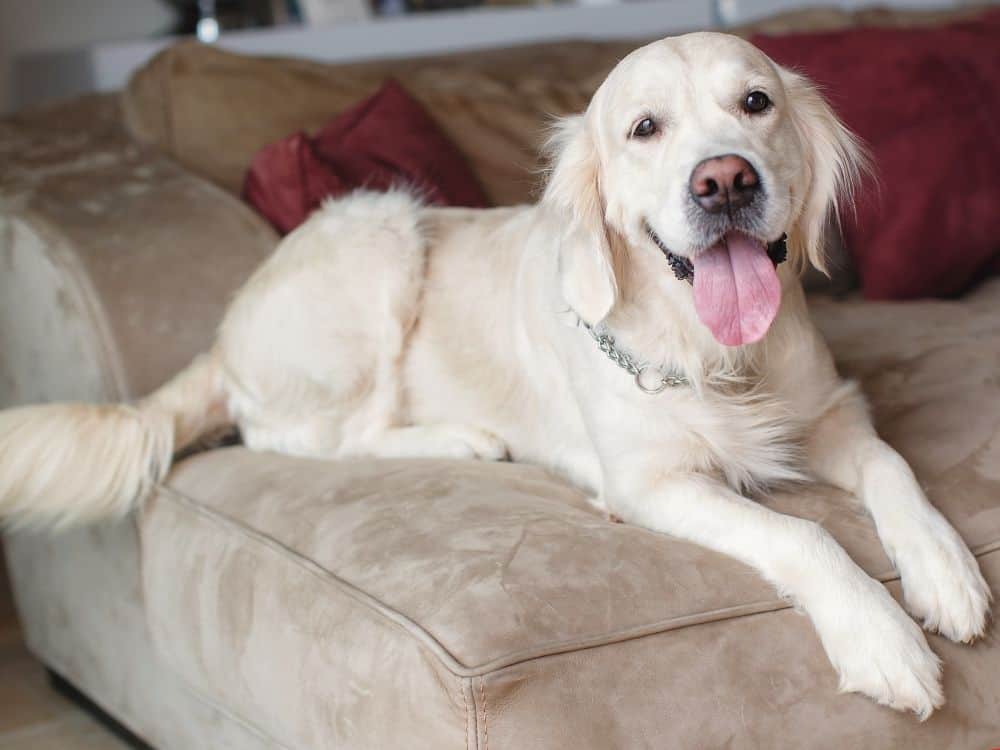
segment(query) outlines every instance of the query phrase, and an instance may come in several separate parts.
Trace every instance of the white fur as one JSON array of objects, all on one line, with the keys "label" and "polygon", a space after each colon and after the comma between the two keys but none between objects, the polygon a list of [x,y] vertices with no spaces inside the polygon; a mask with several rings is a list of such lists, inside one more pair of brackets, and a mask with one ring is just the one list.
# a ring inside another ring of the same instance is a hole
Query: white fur
[{"label": "white fur", "polygon": [[[939,662],[916,625],[879,584],[866,575],[819,525],[772,512],[741,494],[810,473],[856,493],[872,515],[887,551],[900,569],[908,606],[930,627],[957,641],[982,635],[991,595],[963,541],[925,498],[904,461],[876,436],[857,390],[839,380],[829,353],[811,323],[794,268],[808,262],[821,267],[824,223],[865,164],[857,143],[804,78],[780,69],[751,45],[723,34],[693,34],[648,45],[629,56],[611,73],[584,114],[563,121],[553,139],[554,166],[539,205],[486,211],[425,208],[404,193],[354,195],[326,205],[283,242],[232,303],[211,356],[136,407],[43,407],[0,416],[0,514],[17,522],[73,522],[125,511],[163,476],[170,452],[212,425],[235,421],[250,448],[329,458],[355,455],[504,457],[546,465],[596,495],[596,503],[625,520],[696,542],[751,564],[810,615],[844,689],[860,691],[887,705],[926,717],[942,702]],[[692,256],[701,250],[685,213],[687,177],[701,158],[735,152],[755,165],[767,190],[764,240],[788,232],[792,262],[780,267],[783,295],[780,314],[762,343],[735,349],[720,346],[696,318],[690,287],[674,278],[643,227],[648,222],[675,254]],[[580,321],[606,324],[622,347],[651,363],[683,371],[693,384],[650,397],[599,351]],[[774,109],[751,118],[739,106],[752,89],[766,91]],[[662,126],[656,137],[629,138],[635,121],[653,115]]]},{"label": "white fur", "polygon": [[0,411],[0,517],[11,526],[58,528],[96,520],[124,516],[145,498],[169,470],[174,452],[194,442],[199,436],[229,421],[225,412],[221,384],[213,358],[202,356],[151,396],[136,405],[53,404]]}]

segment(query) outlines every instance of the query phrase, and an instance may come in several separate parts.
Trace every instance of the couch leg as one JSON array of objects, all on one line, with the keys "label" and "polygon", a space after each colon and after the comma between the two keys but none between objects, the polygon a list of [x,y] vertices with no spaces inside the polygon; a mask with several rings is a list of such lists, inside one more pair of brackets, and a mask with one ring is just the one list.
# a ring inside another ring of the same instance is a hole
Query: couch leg
[{"label": "couch leg", "polygon": [[45,667],[49,683],[52,689],[77,705],[103,726],[120,740],[135,750],[154,750],[153,747],[132,732],[99,706],[70,682],[52,669]]}]

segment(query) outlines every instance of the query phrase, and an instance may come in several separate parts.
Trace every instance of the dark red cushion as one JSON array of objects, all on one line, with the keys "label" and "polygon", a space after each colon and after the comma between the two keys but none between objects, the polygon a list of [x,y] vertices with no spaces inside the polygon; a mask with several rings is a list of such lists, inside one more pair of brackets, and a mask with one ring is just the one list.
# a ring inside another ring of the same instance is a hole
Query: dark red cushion
[{"label": "dark red cushion", "polygon": [[876,159],[879,189],[866,188],[858,204],[857,221],[845,214],[845,241],[856,261],[865,295],[873,300],[957,295],[996,267],[1000,250],[1000,12],[994,10],[973,21],[922,29],[864,29],[774,37],[758,36],[752,40],[776,62],[802,71],[820,84],[844,122],[869,143]]},{"label": "dark red cushion", "polygon": [[341,195],[358,188],[385,190],[395,187],[413,188],[429,204],[483,207],[489,205],[484,192],[462,156],[418,102],[393,80],[388,80],[375,94],[337,117],[313,137],[298,133],[263,148],[253,159],[244,183],[244,197],[283,234],[289,232],[301,223],[326,197]]}]

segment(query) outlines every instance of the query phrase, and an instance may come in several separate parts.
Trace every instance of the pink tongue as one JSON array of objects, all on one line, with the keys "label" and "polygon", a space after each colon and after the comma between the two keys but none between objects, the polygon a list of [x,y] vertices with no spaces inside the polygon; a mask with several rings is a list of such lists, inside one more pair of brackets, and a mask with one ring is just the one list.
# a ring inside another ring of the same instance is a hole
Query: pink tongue
[{"label": "pink tongue", "polygon": [[781,302],[781,288],[774,265],[761,244],[740,233],[730,232],[718,243],[694,257],[694,300],[698,316],[721,344],[735,346],[756,342],[765,335],[776,315]]}]

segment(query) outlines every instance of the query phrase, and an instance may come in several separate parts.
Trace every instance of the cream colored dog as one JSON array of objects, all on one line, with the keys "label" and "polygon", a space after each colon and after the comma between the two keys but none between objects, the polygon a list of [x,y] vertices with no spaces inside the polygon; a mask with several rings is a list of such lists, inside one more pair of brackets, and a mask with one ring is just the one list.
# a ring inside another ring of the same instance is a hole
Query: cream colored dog
[{"label": "cream colored dog", "polygon": [[[211,428],[236,423],[249,447],[328,459],[364,455],[505,458],[545,465],[595,494],[597,504],[626,521],[704,545],[751,565],[809,614],[843,688],[926,718],[942,701],[939,662],[920,629],[879,583],[865,574],[819,524],[772,512],[743,493],[807,474],[855,493],[871,514],[886,551],[901,573],[907,606],[927,627],[959,642],[983,634],[991,594],[963,540],[928,502],[903,458],[877,437],[858,389],[838,378],[830,354],[810,321],[796,270],[808,261],[822,269],[824,225],[857,177],[862,159],[858,145],[807,80],[777,66],[748,43],[726,35],[704,33],[663,40],[631,53],[610,74],[583,115],[563,120],[553,141],[554,167],[539,205],[481,211],[427,208],[404,193],[360,194],[330,203],[286,239],[237,296],[224,319],[215,348],[137,406],[50,405],[9,411],[0,415],[0,513],[12,523],[56,525],[127,513],[164,477],[174,453]],[[787,235],[789,262],[781,265],[781,236]]]}]

